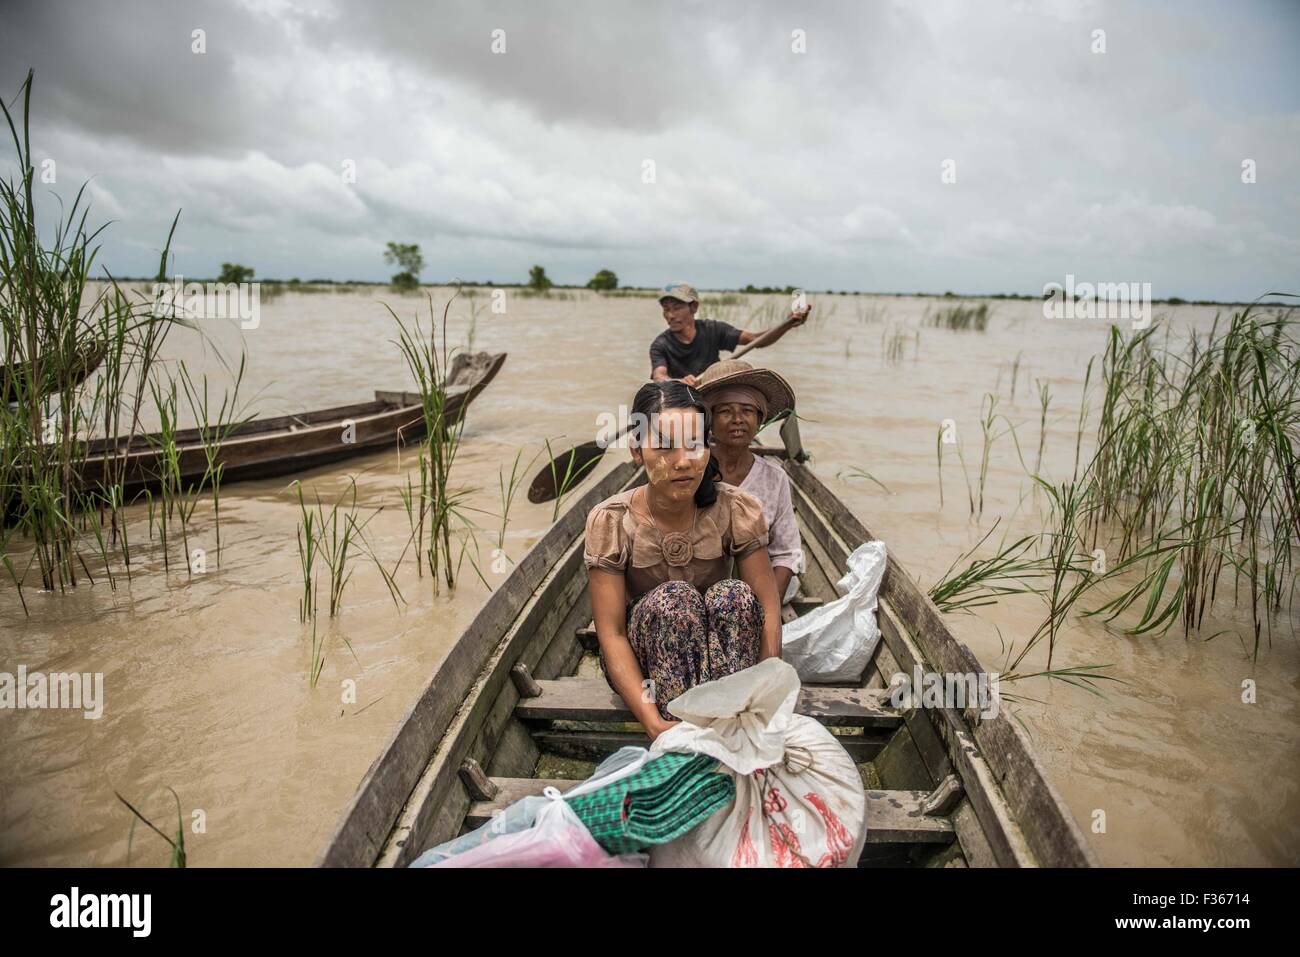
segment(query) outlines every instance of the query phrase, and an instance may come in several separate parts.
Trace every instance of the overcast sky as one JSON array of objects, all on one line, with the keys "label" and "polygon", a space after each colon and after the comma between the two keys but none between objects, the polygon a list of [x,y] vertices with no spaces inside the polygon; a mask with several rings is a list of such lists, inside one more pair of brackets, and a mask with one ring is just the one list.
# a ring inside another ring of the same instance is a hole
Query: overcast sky
[{"label": "overcast sky", "polygon": [[[625,284],[658,285],[680,277],[709,288],[767,284],[872,291],[1039,292],[1048,281],[1151,281],[1155,297],[1249,299],[1268,291],[1300,289],[1300,2],[1165,4],[1062,2],[789,3],[429,2],[246,0],[242,2],[64,2],[5,0],[0,41],[0,89],[11,104],[28,66],[35,68],[33,155],[56,160],[56,192],[68,199],[87,177],[97,219],[112,219],[101,257],[116,274],[152,275],[172,215],[182,207],[173,270],[189,276],[214,275],[223,260],[253,265],[259,277],[383,279],[394,271],[381,258],[388,239],[421,244],[426,279],[522,281],[537,262],[559,283],[584,283],[598,268],[612,268]],[[1255,160],[1256,183],[1241,182],[1244,159]],[[955,161],[956,183],[942,182],[945,159]],[[205,30],[206,53],[193,53],[195,29]],[[505,53],[493,53],[493,30],[504,31]],[[807,52],[792,51],[800,30]],[[1092,52],[1103,29],[1105,53]]]}]

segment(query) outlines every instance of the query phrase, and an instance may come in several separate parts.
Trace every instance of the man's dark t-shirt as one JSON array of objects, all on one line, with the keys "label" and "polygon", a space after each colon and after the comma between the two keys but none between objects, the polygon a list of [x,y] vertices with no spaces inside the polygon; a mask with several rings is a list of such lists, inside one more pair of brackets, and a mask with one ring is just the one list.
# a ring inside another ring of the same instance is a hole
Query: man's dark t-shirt
[{"label": "man's dark t-shirt", "polygon": [[650,347],[651,371],[660,366],[665,366],[670,377],[679,378],[689,375],[699,376],[708,366],[718,361],[720,350],[735,350],[742,331],[722,320],[696,320],[696,335],[689,344],[681,342],[669,328],[655,338]]}]

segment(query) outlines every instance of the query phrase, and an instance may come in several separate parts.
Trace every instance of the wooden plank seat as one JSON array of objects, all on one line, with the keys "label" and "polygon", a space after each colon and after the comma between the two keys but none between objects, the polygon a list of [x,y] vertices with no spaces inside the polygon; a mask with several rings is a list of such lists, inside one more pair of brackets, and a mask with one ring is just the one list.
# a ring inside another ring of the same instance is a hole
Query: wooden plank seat
[{"label": "wooden plank seat", "polygon": [[[540,751],[560,758],[597,762],[625,746],[649,747],[651,742],[648,736],[641,730],[608,730],[577,727],[559,727],[576,723],[556,721],[552,727],[532,732],[532,740]],[[870,729],[857,729],[860,733],[836,735],[836,739],[856,763],[865,763],[873,760],[884,748],[893,732]]]},{"label": "wooden plank seat", "polygon": [[[947,844],[954,840],[954,826],[946,815],[925,813],[925,804],[931,792],[904,790],[866,790],[867,804],[867,829],[866,844]],[[465,828],[472,829],[485,823],[496,813],[526,796],[541,795],[546,786],[553,786],[562,793],[578,783],[573,780],[495,777],[490,779],[498,790],[493,800],[473,801],[465,818]]]},{"label": "wooden plank seat", "polygon": [[[531,720],[558,720],[600,722],[627,722],[635,719],[620,697],[610,689],[603,678],[562,678],[535,682],[541,694],[521,698],[515,708],[515,717]],[[893,731],[902,724],[902,717],[888,702],[889,690],[847,687],[806,686],[800,690],[796,711],[829,726]]]}]

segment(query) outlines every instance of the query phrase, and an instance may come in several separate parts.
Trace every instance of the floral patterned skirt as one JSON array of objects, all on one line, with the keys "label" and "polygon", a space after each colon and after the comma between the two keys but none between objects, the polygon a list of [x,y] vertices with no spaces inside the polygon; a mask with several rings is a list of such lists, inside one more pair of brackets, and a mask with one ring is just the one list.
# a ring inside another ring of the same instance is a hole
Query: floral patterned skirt
[{"label": "floral patterned skirt", "polygon": [[[652,695],[662,718],[676,720],[667,710],[667,704],[690,688],[758,664],[765,610],[747,584],[737,579],[724,579],[709,587],[703,594],[688,582],[674,580],[663,583],[641,596],[630,608],[628,623],[628,639],[647,683],[645,694]],[[601,668],[613,689],[602,654]]]}]

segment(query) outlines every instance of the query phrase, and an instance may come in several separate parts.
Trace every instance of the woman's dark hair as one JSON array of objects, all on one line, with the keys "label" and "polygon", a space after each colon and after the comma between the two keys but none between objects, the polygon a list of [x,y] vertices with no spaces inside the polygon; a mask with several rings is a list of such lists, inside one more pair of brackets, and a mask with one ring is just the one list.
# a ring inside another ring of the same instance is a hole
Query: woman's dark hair
[{"label": "woman's dark hair", "polygon": [[[648,436],[645,431],[654,414],[669,409],[681,409],[690,408],[699,411],[704,417],[702,436],[708,436],[711,420],[709,408],[697,391],[681,381],[669,379],[649,382],[642,386],[634,397],[631,410],[633,421],[643,424],[634,428],[632,434],[642,448],[648,443]],[[721,479],[721,472],[714,458],[711,454],[703,477],[694,494],[695,505],[702,508],[713,505],[717,498],[716,482]]]}]

